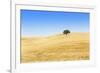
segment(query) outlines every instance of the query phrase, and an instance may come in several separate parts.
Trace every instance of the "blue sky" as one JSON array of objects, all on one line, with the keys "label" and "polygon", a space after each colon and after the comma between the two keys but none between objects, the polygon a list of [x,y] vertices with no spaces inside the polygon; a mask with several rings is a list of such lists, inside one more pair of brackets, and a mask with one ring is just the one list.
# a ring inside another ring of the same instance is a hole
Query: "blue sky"
[{"label": "blue sky", "polygon": [[61,12],[51,11],[47,11],[31,10],[21,10],[21,17],[20,15],[21,21],[21,32],[22,36],[44,36],[51,35],[55,34],[62,33],[64,29],[68,29],[72,32],[89,32],[89,15],[90,17],[89,13],[75,12]]}]

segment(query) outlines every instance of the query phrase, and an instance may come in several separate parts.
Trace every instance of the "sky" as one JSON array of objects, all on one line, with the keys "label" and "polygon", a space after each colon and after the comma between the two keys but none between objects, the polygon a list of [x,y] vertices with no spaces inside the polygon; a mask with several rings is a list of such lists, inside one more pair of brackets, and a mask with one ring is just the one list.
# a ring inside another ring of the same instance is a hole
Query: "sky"
[{"label": "sky", "polygon": [[63,32],[63,30],[67,29],[71,31],[72,32],[89,32],[89,21],[90,15],[89,13],[77,12],[69,12],[53,11],[49,11],[33,10],[21,10],[20,13],[21,16],[20,17],[21,21],[20,19],[21,23],[21,32],[22,36],[45,36],[49,35],[58,34]]}]

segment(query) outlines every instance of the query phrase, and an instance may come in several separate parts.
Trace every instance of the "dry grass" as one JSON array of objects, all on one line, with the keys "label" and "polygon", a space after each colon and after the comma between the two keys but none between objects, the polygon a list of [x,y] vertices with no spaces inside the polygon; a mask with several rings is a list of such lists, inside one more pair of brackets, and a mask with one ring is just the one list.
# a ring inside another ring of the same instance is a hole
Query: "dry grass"
[{"label": "dry grass", "polygon": [[70,33],[70,34],[66,36],[66,35],[61,34],[45,37],[39,37],[41,38],[37,37],[22,37],[21,42],[22,40],[21,45],[21,61],[22,63],[37,62],[52,61],[60,61],[75,60],[88,60],[89,58],[89,33]]}]

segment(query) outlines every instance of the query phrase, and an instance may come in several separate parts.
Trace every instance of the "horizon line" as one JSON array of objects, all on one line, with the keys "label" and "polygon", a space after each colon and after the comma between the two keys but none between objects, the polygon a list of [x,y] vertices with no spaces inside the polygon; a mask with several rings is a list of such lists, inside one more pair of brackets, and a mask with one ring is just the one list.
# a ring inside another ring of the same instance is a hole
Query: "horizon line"
[{"label": "horizon line", "polygon": [[[25,36],[21,35],[21,37],[45,37],[55,35],[64,34],[62,33],[57,33],[57,34],[45,35],[23,35]],[[70,32],[73,33],[91,33],[89,32]]]}]

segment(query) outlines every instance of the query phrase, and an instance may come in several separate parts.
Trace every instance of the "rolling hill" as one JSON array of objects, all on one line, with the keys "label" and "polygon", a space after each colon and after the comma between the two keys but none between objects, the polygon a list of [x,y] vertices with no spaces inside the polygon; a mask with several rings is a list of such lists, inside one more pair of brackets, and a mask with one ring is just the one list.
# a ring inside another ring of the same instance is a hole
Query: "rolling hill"
[{"label": "rolling hill", "polygon": [[45,37],[22,37],[21,40],[21,61],[22,63],[37,62],[53,61],[67,61],[82,60],[89,60],[89,33],[87,32],[74,32],[67,35],[61,34],[59,34],[53,35]]}]

